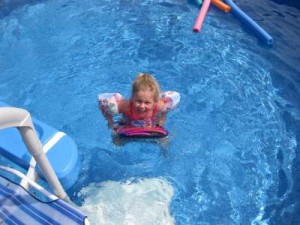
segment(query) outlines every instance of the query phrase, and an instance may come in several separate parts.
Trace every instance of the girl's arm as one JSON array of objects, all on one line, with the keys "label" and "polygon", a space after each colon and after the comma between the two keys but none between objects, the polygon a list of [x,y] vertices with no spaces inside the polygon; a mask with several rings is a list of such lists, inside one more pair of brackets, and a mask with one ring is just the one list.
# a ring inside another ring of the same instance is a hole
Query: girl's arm
[{"label": "girl's arm", "polygon": [[113,128],[113,116],[117,114],[119,114],[119,104],[123,99],[122,95],[118,93],[102,93],[104,94],[99,94],[98,97],[99,108],[101,111],[104,117],[108,122],[108,126],[112,128]]},{"label": "girl's arm", "polygon": [[159,101],[159,121],[159,126],[164,126],[166,118],[166,114],[170,111],[172,110],[179,104],[180,100],[180,95],[178,92],[172,91],[166,91],[168,92],[163,92]]},{"label": "girl's arm", "polygon": [[172,110],[179,104],[180,100],[180,94],[178,92],[174,91],[166,91],[161,94],[161,99],[163,103],[162,106],[161,111],[163,111],[168,112]]},{"label": "girl's arm", "polygon": [[128,100],[124,99],[123,99],[119,101],[118,104],[118,113],[123,113],[121,114],[128,115],[129,113],[129,104],[130,104]]},{"label": "girl's arm", "polygon": [[159,112],[159,119],[158,123],[160,124],[157,124],[161,127],[163,127],[165,123],[166,117],[167,112],[166,111],[163,111]]}]

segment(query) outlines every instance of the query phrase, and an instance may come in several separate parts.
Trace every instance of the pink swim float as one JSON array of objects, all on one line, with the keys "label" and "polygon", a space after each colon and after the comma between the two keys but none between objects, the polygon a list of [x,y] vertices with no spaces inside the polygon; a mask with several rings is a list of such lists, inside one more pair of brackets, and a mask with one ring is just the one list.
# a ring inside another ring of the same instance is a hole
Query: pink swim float
[{"label": "pink swim float", "polygon": [[116,130],[116,134],[121,137],[138,138],[162,138],[168,136],[168,131],[161,127],[121,127]]}]

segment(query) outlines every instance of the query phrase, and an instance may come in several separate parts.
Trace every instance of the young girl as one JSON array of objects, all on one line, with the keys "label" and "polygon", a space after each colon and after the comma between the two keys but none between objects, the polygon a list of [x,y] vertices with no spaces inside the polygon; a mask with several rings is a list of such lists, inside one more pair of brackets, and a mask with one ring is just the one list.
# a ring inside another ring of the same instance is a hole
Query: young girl
[{"label": "young girl", "polygon": [[172,91],[161,93],[159,85],[155,79],[150,75],[146,73],[142,73],[134,80],[132,88],[131,97],[129,100],[124,99],[120,93],[106,93],[98,95],[99,107],[111,128],[115,129],[113,119],[114,115],[121,114],[123,115],[123,121],[119,122],[118,126],[139,127],[160,127],[164,125],[166,113],[176,107],[180,100],[180,94],[176,92]]}]

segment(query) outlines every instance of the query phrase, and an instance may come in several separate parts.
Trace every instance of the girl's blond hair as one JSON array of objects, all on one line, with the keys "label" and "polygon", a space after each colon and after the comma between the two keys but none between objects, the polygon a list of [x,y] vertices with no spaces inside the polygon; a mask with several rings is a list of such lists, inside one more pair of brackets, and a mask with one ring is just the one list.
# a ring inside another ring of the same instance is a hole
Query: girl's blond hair
[{"label": "girl's blond hair", "polygon": [[160,92],[160,87],[157,81],[149,74],[145,73],[140,73],[134,81],[132,87],[132,96],[133,96],[139,91],[145,91],[149,89],[154,93],[154,99],[156,102],[159,98]]}]

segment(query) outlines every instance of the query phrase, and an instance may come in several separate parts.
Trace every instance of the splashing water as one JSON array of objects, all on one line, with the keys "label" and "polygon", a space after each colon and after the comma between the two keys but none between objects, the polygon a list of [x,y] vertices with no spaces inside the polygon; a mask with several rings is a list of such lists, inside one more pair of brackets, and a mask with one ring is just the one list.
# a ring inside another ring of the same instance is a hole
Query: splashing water
[{"label": "splashing water", "polygon": [[158,224],[165,225],[170,225],[174,224],[174,218],[170,215],[169,206],[173,194],[173,190],[171,185],[165,180],[157,178],[149,178],[147,179],[140,179],[128,180],[124,182],[108,181],[101,183],[93,183],[81,190],[80,195],[84,195],[85,199],[81,209],[89,215],[89,221],[93,224],[105,225],[114,224],[118,224],[131,225],[135,224],[144,225]]}]

